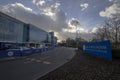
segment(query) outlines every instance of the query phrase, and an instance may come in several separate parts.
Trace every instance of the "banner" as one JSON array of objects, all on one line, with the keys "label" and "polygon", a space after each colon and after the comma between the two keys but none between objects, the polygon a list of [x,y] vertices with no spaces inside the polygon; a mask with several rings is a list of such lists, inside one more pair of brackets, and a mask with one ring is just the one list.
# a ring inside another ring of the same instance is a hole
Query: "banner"
[{"label": "banner", "polygon": [[34,54],[32,49],[24,49],[26,50],[21,50],[21,52],[22,56],[26,56],[29,55]]},{"label": "banner", "polygon": [[21,53],[20,50],[3,50],[5,51],[0,51],[0,58],[4,58],[15,57],[21,57]]},{"label": "banner", "polygon": [[51,50],[55,47],[50,47],[48,48],[42,48],[30,49],[26,49],[20,50],[20,49],[6,50],[1,50],[0,53],[0,58],[5,58],[14,57],[18,57],[27,56],[33,54],[40,53]]},{"label": "banner", "polygon": [[85,43],[83,46],[83,52],[86,53],[98,56],[104,58],[111,60],[112,60],[112,54],[110,42],[109,40],[105,40],[107,41],[93,42]]}]

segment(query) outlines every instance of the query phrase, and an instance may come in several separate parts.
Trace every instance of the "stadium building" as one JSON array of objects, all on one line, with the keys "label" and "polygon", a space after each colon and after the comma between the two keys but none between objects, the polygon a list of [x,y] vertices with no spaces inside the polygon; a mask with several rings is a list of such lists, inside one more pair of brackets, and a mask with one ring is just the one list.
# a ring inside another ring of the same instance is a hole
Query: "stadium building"
[{"label": "stadium building", "polygon": [[57,44],[54,39],[55,38],[54,36],[54,32],[50,32],[50,33],[43,30],[31,24],[27,24],[19,20],[5,14],[1,12],[0,13],[0,48],[7,47],[13,47],[13,43],[15,45],[17,44],[18,45],[30,47],[40,47],[41,45],[43,46],[47,45],[48,46],[55,45],[55,43]]}]

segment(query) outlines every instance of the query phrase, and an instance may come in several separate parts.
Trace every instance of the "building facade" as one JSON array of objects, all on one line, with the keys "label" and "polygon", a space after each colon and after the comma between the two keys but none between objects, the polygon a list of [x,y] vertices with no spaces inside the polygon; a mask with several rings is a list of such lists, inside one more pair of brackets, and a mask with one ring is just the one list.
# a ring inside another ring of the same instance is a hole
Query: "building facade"
[{"label": "building facade", "polygon": [[57,37],[54,36],[54,32],[49,32],[49,33],[51,36],[51,42],[52,46],[57,45]]},{"label": "building facade", "polygon": [[51,32],[49,33],[31,24],[27,24],[10,16],[7,15],[1,12],[0,13],[0,42],[4,42],[9,43],[7,42],[16,43],[22,43],[27,44],[25,43],[29,44],[33,43],[31,44],[38,44],[36,45],[41,44],[45,44],[54,45],[56,40],[55,41],[54,32]]},{"label": "building facade", "polygon": [[47,34],[49,33],[33,25],[29,24],[28,23],[29,27],[29,42],[35,43],[33,42],[38,43],[44,43],[47,39]]},{"label": "building facade", "polygon": [[23,42],[23,31],[25,23],[22,22],[9,16],[4,14],[0,12],[0,42]]}]

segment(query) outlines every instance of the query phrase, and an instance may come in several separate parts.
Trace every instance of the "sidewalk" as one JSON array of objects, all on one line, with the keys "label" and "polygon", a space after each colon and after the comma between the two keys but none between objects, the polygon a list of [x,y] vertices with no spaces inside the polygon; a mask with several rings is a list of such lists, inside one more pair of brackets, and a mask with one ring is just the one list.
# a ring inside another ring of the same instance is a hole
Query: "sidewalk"
[{"label": "sidewalk", "polygon": [[120,80],[120,59],[113,59],[113,61],[111,61],[100,58],[86,54],[82,53],[78,52],[80,53],[77,52],[74,58],[69,62],[65,64],[59,68],[54,71],[53,71],[46,75],[38,79],[39,80]]}]

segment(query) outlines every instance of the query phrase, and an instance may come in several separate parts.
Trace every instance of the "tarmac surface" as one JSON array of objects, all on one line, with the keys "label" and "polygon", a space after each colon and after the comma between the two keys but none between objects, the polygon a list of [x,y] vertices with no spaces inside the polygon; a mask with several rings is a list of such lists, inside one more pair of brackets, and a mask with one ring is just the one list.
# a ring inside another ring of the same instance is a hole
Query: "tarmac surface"
[{"label": "tarmac surface", "polygon": [[61,66],[70,60],[75,54],[75,49],[71,48],[67,48],[63,47],[61,48],[56,48],[50,51],[47,51],[42,53],[29,56],[21,58],[8,60],[4,60],[0,61],[0,80],[36,80],[40,77],[41,77],[50,72]]},{"label": "tarmac surface", "polygon": [[77,51],[75,56],[74,56],[72,60],[71,60],[67,63],[53,71],[46,75],[38,79],[39,80],[120,80],[120,59],[114,59],[111,61],[105,59],[99,58],[98,57],[86,54],[83,53],[79,51]]}]

